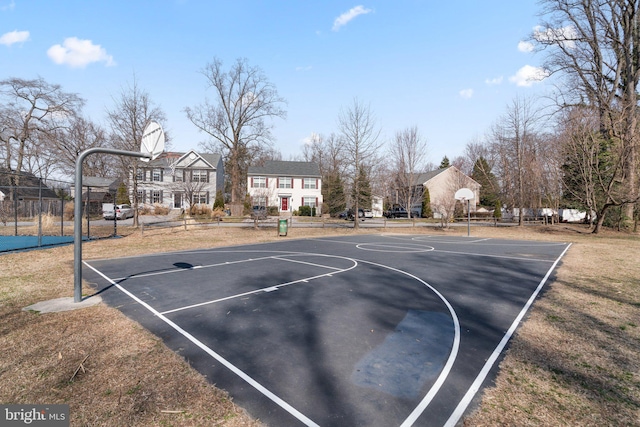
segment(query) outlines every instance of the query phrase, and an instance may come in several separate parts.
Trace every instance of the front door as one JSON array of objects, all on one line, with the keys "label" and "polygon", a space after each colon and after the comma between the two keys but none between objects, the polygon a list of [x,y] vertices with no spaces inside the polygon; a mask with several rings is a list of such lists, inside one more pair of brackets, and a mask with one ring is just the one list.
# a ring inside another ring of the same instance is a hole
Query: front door
[{"label": "front door", "polygon": [[287,197],[282,197],[281,200],[281,211],[286,212],[289,210],[288,203],[289,205],[289,198]]}]

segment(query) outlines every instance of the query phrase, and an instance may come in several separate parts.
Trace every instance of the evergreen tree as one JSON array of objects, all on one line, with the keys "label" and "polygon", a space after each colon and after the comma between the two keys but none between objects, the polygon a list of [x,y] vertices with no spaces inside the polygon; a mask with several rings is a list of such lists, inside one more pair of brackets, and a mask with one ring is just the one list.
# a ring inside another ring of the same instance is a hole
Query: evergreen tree
[{"label": "evergreen tree", "polygon": [[491,170],[490,166],[484,157],[481,156],[475,161],[471,177],[481,185],[480,192],[480,205],[489,207],[494,206],[498,200],[499,196],[498,180]]},{"label": "evergreen tree", "polygon": [[329,175],[324,178],[322,184],[322,190],[325,210],[332,216],[335,216],[346,209],[346,200],[344,190],[344,185],[340,174],[336,173],[336,174]]},{"label": "evergreen tree", "polygon": [[355,202],[357,197],[357,207],[361,208],[371,209],[372,203],[372,197],[371,186],[370,181],[365,169],[362,166],[359,170],[357,179],[358,181],[358,194],[355,193],[355,190],[352,190],[352,197]]},{"label": "evergreen tree", "polygon": [[424,190],[423,194],[422,209],[422,217],[425,218],[430,218],[434,215],[433,214],[430,201],[430,196],[429,189],[425,187]]},{"label": "evergreen tree", "polygon": [[450,166],[450,162],[447,156],[444,156],[439,167],[439,169],[444,169]]},{"label": "evergreen tree", "polygon": [[131,204],[130,201],[128,194],[127,189],[124,183],[121,183],[118,188],[117,190],[116,197],[116,204]]},{"label": "evergreen tree", "polygon": [[502,214],[501,210],[502,208],[500,200],[498,198],[495,203],[495,209],[494,207],[493,217],[499,220],[502,218]]},{"label": "evergreen tree", "polygon": [[213,207],[214,210],[218,208],[223,209],[224,209],[224,201],[223,194],[221,190],[216,191],[216,195]]}]

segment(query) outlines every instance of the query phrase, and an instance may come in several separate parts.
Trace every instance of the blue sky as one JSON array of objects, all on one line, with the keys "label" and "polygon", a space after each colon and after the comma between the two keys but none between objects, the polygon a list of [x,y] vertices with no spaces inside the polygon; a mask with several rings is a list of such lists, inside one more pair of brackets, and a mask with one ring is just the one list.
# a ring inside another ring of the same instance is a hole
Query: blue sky
[{"label": "blue sky", "polygon": [[535,96],[549,90],[548,82],[526,80],[537,72],[543,58],[523,43],[539,22],[537,0],[381,1],[311,1],[99,0],[0,0],[0,79],[12,77],[35,78],[39,76],[87,99],[85,115],[104,125],[105,111],[134,79],[167,114],[166,129],[170,131],[174,151],[187,151],[206,138],[187,119],[182,109],[202,103],[206,96],[205,79],[199,72],[216,56],[228,67],[238,58],[246,58],[251,65],[260,67],[287,103],[287,118],[274,120],[275,145],[285,160],[300,154],[303,145],[313,133],[327,135],[337,130],[337,119],[341,109],[349,106],[355,97],[371,106],[386,140],[408,126],[417,126],[429,145],[428,160],[438,164],[444,155],[453,158],[462,154],[467,142],[483,135],[505,110],[516,95]]}]

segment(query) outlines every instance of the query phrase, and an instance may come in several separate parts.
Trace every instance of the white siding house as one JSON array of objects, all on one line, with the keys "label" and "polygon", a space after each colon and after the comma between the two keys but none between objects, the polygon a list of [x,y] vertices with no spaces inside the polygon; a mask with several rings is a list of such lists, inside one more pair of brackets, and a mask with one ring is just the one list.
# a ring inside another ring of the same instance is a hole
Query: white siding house
[{"label": "white siding house", "polygon": [[321,214],[323,200],[321,191],[322,181],[318,165],[312,162],[280,161],[266,161],[263,166],[252,166],[248,168],[247,181],[247,192],[251,198],[252,206],[277,206],[280,213],[291,213],[303,206],[315,207],[317,216]]},{"label": "white siding house", "polygon": [[[222,159],[219,154],[201,153],[192,150],[185,153],[167,152],[163,153],[156,159],[147,163],[139,162],[137,172],[137,190],[139,204],[149,206],[160,205],[173,209],[187,209],[193,204],[205,204],[211,207],[214,203],[217,191],[224,191],[224,171]],[[130,182],[129,189],[133,192],[133,182]],[[133,201],[133,193],[130,197]]]}]

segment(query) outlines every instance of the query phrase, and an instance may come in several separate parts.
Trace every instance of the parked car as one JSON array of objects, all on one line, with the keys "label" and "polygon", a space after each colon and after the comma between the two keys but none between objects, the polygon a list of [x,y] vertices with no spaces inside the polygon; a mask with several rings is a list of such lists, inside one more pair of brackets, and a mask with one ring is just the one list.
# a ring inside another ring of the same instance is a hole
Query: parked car
[{"label": "parked car", "polygon": [[[388,218],[409,218],[409,214],[406,210],[406,209],[402,207],[397,206],[385,211],[383,215]],[[411,218],[419,218],[420,216],[419,212],[413,211],[411,213]]]},{"label": "parked car", "polygon": [[[364,209],[360,208],[358,210],[358,218],[364,221],[366,216],[365,217],[365,213]],[[354,212],[353,208],[348,210],[347,219],[352,220],[354,220]]]},{"label": "parked car", "polygon": [[267,214],[267,210],[266,206],[253,206],[252,214],[252,218],[257,219],[266,219],[268,215]]},{"label": "parked car", "polygon": [[367,218],[373,218],[373,212],[369,209],[363,209],[364,213],[364,217]]},{"label": "parked car", "polygon": [[[119,220],[131,218],[134,216],[134,210],[130,205],[126,204],[115,205],[115,219]],[[103,218],[106,220],[114,220],[114,209],[113,204],[103,204]]]},{"label": "parked car", "polygon": [[343,219],[348,219],[349,213],[350,210],[346,209],[338,214],[338,218]]}]

